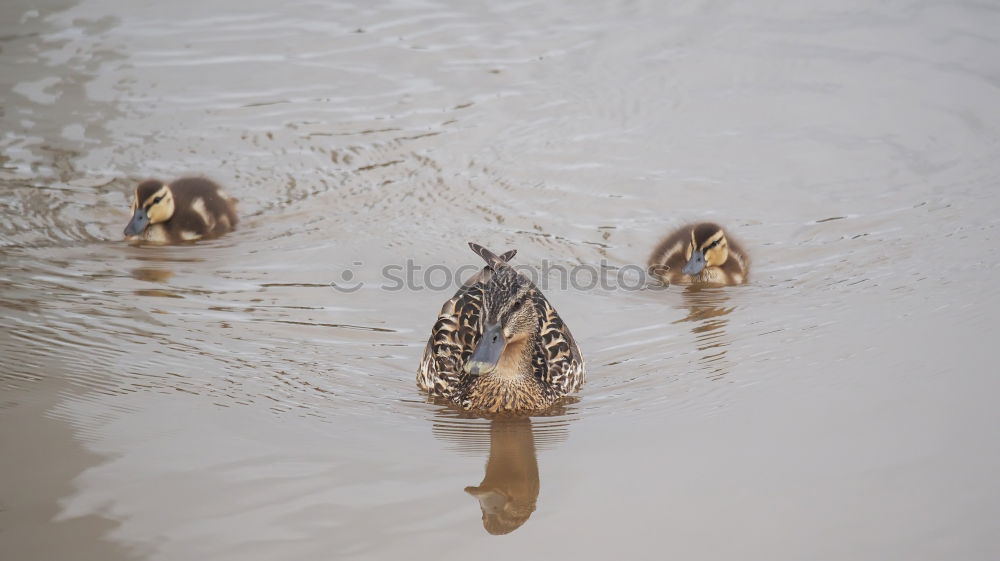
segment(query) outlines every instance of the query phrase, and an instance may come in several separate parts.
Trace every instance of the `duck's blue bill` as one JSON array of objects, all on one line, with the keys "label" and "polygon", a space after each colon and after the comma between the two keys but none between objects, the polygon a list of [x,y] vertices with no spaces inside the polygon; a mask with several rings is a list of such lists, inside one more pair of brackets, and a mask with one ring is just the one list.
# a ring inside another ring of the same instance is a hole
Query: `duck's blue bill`
[{"label": "duck's blue bill", "polygon": [[694,276],[699,274],[704,268],[706,264],[703,252],[697,250],[692,252],[691,258],[689,260],[682,270],[685,275]]},{"label": "duck's blue bill", "polygon": [[137,208],[133,216],[125,228],[124,233],[125,236],[134,236],[143,232],[149,224],[149,218],[147,212],[142,208]]},{"label": "duck's blue bill", "polygon": [[487,324],[482,337],[465,367],[466,372],[473,375],[487,374],[495,369],[506,345],[506,341],[501,326],[497,324]]}]

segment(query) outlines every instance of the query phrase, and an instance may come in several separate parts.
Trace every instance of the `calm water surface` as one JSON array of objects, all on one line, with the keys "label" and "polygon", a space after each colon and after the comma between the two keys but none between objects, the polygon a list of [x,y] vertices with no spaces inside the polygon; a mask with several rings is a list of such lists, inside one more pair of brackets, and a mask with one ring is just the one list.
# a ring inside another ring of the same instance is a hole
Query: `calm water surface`
[{"label": "calm water surface", "polygon": [[[0,5],[0,447],[0,555],[4,560],[221,559],[578,559],[989,560],[1000,558],[1000,465],[994,323],[1000,312],[1000,194],[1000,8],[988,2],[608,2],[357,2],[124,2],[120,0],[13,0]],[[641,263],[667,229],[703,217],[727,224],[753,253],[752,283],[728,290],[623,290],[551,285],[546,293],[571,327],[589,363],[589,382],[577,398],[533,419],[475,419],[428,401],[415,389],[415,371],[434,316],[452,290],[430,290],[419,273],[412,289],[387,291],[382,267],[477,264],[465,243],[472,239],[498,251],[517,247],[519,265],[603,265],[612,279],[625,265]],[[181,247],[136,247],[120,242],[132,184],[145,176],[172,177],[206,173],[239,197],[244,222],[232,236]],[[352,293],[330,287],[347,281],[364,284]]]}]

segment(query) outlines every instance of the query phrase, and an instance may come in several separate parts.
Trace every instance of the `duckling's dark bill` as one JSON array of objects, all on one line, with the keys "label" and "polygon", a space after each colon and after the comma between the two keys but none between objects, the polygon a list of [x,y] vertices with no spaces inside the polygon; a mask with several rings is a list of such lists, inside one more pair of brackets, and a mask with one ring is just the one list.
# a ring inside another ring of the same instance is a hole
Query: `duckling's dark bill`
[{"label": "duckling's dark bill", "polygon": [[692,251],[691,257],[683,269],[682,272],[686,275],[694,276],[699,274],[704,268],[706,264],[703,252],[699,250]]},{"label": "duckling's dark bill", "polygon": [[506,341],[501,326],[497,324],[487,324],[484,333],[465,367],[467,373],[474,375],[488,374],[495,369],[506,346]]},{"label": "duckling's dark bill", "polygon": [[124,233],[125,236],[135,236],[141,234],[149,224],[150,220],[146,211],[141,207],[136,209],[133,216],[125,228]]}]

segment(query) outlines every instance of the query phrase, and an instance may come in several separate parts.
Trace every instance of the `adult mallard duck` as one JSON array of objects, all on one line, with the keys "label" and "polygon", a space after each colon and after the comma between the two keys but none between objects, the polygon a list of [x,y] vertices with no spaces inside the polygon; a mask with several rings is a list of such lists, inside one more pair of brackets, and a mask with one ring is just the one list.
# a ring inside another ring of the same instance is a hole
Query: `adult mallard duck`
[{"label": "adult mallard duck", "polygon": [[417,386],[433,395],[444,397],[466,409],[488,412],[527,412],[545,409],[562,396],[578,390],[584,383],[584,361],[572,335],[555,310],[533,283],[508,264],[516,249],[499,256],[476,244],[470,243],[470,248],[486,261],[486,266],[466,283],[444,304],[434,325],[417,374]]},{"label": "adult mallard duck", "polygon": [[238,220],[235,208],[235,199],[230,198],[218,185],[208,179],[198,178],[183,178],[168,184],[155,180],[141,182],[135,190],[132,205],[133,216],[124,230],[126,240],[138,240],[157,243],[174,243],[221,235],[233,230]]},{"label": "adult mallard duck", "polygon": [[721,285],[734,285],[746,282],[750,263],[748,256],[737,243],[727,237],[722,227],[713,223],[698,223],[682,227],[664,239],[653,252],[649,260],[649,272],[665,282],[676,284],[699,283]]}]

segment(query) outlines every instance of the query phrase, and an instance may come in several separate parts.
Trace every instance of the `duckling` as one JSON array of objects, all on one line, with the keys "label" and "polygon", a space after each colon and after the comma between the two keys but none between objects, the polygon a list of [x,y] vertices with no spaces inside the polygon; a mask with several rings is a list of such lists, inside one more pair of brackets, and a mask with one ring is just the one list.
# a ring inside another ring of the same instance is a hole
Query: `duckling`
[{"label": "duckling", "polygon": [[214,182],[203,178],[183,178],[168,184],[155,180],[148,180],[139,184],[135,190],[132,205],[133,216],[124,230],[125,240],[139,240],[157,243],[174,243],[221,235],[231,231],[238,222],[235,206],[236,200],[231,198]]},{"label": "duckling", "polygon": [[556,311],[531,281],[508,264],[517,252],[513,250],[498,256],[480,245],[469,243],[471,249],[486,261],[486,266],[462,286],[443,306],[429,338],[417,375],[417,386],[433,395],[444,397],[465,409],[486,412],[526,412],[544,410],[565,394],[577,391],[585,382],[584,361],[572,335]]},{"label": "duckling", "polygon": [[649,260],[649,272],[665,282],[677,284],[698,283],[721,285],[736,285],[746,282],[749,271],[750,260],[745,251],[735,242],[727,237],[722,227],[712,223],[698,223],[684,226],[667,237],[657,246]]}]

